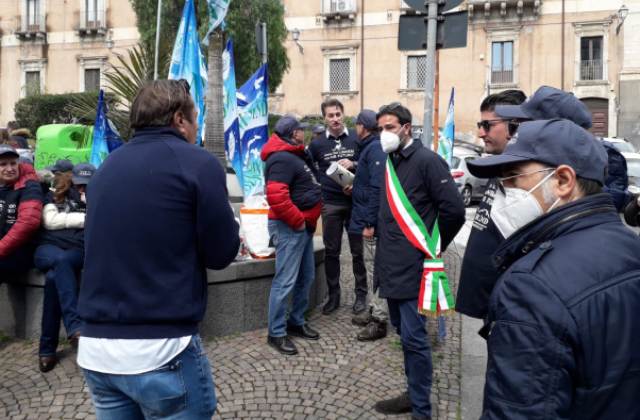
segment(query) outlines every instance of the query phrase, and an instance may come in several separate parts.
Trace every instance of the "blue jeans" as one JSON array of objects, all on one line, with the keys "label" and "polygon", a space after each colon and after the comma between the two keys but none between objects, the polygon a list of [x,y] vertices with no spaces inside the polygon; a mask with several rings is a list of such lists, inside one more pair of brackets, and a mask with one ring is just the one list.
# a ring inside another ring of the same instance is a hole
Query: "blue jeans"
[{"label": "blue jeans", "polygon": [[[276,249],[276,271],[273,280],[269,300],[268,328],[270,337],[282,337],[287,335],[286,328],[287,323],[293,326],[300,326],[305,324],[304,314],[307,309],[310,289],[315,277],[315,272],[313,248],[313,234],[306,230],[296,231],[280,220],[269,220],[268,228],[271,239]],[[292,293],[292,298],[288,321],[286,319],[288,303],[287,297]]]},{"label": "blue jeans", "polygon": [[188,347],[168,363],[152,371],[134,375],[118,375],[102,373],[83,369],[84,376],[90,391],[91,397],[96,410],[97,420],[108,420],[165,419],[211,419],[216,409],[216,396],[211,368],[198,335],[194,335]]},{"label": "blue jeans", "polygon": [[412,414],[417,417],[431,417],[431,412],[430,396],[432,380],[432,368],[431,351],[425,324],[426,318],[417,311],[417,299],[401,300],[387,299],[388,303],[390,322],[396,329],[401,338],[409,396],[412,403]]},{"label": "blue jeans", "polygon": [[77,312],[78,290],[78,281],[76,273],[83,267],[84,249],[74,248],[65,250],[53,245],[40,245],[36,250],[34,258],[35,266],[45,274],[45,280],[39,356],[55,356],[60,326],[60,317],[63,320],[66,332],[69,337],[82,329],[82,322]]}]

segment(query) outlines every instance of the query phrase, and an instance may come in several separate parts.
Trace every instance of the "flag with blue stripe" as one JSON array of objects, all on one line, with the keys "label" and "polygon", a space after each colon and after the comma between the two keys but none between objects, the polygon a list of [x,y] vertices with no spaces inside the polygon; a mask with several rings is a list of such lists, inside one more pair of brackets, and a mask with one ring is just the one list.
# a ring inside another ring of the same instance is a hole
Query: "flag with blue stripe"
[{"label": "flag with blue stripe", "polygon": [[243,178],[243,172],[241,142],[238,118],[238,106],[236,92],[236,85],[233,43],[232,39],[229,39],[222,55],[223,69],[223,104],[224,126],[225,149],[227,161],[230,163],[235,172],[240,185],[244,185]]},{"label": "flag with blue stripe", "polygon": [[440,133],[440,138],[438,144],[438,154],[443,157],[450,167],[452,163],[454,139],[455,134],[454,111],[454,102],[455,88],[452,88],[451,93],[445,124]]},{"label": "flag with blue stripe", "polygon": [[207,69],[202,54],[198,36],[196,15],[193,0],[186,0],[180,25],[177,33],[171,60],[170,70],[168,78],[176,80],[180,79],[184,79],[190,84],[190,92],[198,112],[197,121],[198,125],[197,144],[201,144],[204,135],[206,110],[205,105],[205,95],[207,88]]},{"label": "flag with blue stripe", "polygon": [[107,117],[107,107],[104,98],[104,91],[100,89],[98,100],[96,116],[93,133],[90,161],[97,169],[100,166],[109,153],[118,147],[123,144],[119,135]]},{"label": "flag with blue stripe", "polygon": [[268,88],[267,65],[263,64],[244,85],[237,90],[239,126],[241,141],[241,152],[243,172],[243,190],[245,198],[255,194],[263,194],[265,185],[264,174],[264,164],[260,157],[260,153],[268,138]]}]

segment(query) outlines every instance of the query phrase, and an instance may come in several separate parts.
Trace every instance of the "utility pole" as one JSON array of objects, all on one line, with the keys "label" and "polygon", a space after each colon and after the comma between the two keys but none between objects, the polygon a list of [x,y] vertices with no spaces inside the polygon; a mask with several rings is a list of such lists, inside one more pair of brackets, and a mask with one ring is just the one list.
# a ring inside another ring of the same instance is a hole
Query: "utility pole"
[{"label": "utility pole", "polygon": [[435,62],[436,60],[435,71],[434,103],[433,128],[433,151],[437,153],[438,152],[439,132],[439,88],[440,90],[439,78],[440,50],[436,51],[436,55]]},{"label": "utility pole", "polygon": [[258,21],[255,26],[256,40],[256,46],[257,50],[261,57],[262,64],[266,64],[268,60],[267,41],[267,30],[266,23]]},{"label": "utility pole", "polygon": [[158,0],[157,18],[156,33],[155,45],[154,66],[154,80],[158,79],[159,48],[160,38],[161,24],[162,4],[162,0]]},{"label": "utility pole", "polygon": [[433,136],[432,126],[433,118],[433,110],[435,71],[435,63],[436,41],[437,29],[438,7],[438,0],[425,0],[425,6],[428,10],[427,21],[426,56],[425,98],[424,106],[423,127],[423,131],[422,142],[425,147],[431,148]]}]

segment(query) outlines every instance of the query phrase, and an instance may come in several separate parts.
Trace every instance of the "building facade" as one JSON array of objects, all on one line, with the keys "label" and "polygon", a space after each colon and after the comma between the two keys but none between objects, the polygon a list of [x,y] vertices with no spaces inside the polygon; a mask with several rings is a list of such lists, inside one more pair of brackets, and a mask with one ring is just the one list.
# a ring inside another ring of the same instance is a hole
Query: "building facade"
[{"label": "building facade", "polygon": [[[627,1],[628,21],[621,25],[626,13],[618,13],[623,1],[613,0],[467,0],[458,9],[468,11],[468,34],[466,48],[440,50],[439,59],[439,95],[440,123],[444,122],[446,108],[452,86],[456,89],[456,132],[475,134],[475,123],[479,117],[479,104],[487,94],[513,88],[522,90],[528,95],[543,84],[570,90],[590,108],[594,119],[594,132],[603,136],[614,136],[640,130],[640,122],[632,127],[632,121],[638,119],[637,106],[625,110],[625,97],[630,102],[640,94],[639,59],[640,33],[636,16],[640,9],[640,1]],[[290,34],[287,45],[291,67],[271,101],[271,112],[293,112],[301,115],[320,114],[320,102],[328,95],[343,100],[348,115],[355,115],[362,107],[376,109],[383,104],[398,100],[412,109],[415,125],[422,126],[426,62],[425,51],[398,51],[399,17],[413,12],[403,0],[285,0],[286,24]],[[620,90],[628,81],[636,91],[635,95]],[[634,43],[633,48],[625,42],[625,38]]]},{"label": "building facade", "polygon": [[14,118],[14,105],[20,98],[37,93],[58,93],[94,91],[105,85],[104,73],[111,63],[115,63],[118,54],[124,54],[138,42],[139,36],[136,26],[136,17],[128,0],[0,0],[0,128]]}]

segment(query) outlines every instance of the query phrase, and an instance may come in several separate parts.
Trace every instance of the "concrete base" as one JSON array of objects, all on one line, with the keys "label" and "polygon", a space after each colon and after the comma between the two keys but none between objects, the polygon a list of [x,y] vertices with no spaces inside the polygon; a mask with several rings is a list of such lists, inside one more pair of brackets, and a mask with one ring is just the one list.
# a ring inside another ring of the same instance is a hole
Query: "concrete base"
[{"label": "concrete base", "polygon": [[[275,273],[275,259],[267,259],[235,263],[221,271],[208,271],[208,304],[204,319],[200,327],[200,331],[203,336],[222,336],[266,327],[268,319],[268,301],[273,277]],[[315,282],[310,291],[309,304],[309,310],[313,309],[321,304],[327,293],[324,265],[324,248],[321,238],[315,237],[314,241],[316,272]]]},{"label": "concrete base", "polygon": [[[275,272],[275,258],[234,263],[224,270],[218,271],[208,270],[208,304],[204,319],[200,327],[201,334],[208,337],[227,335],[267,327],[268,301],[272,279]],[[44,287],[44,275],[34,269],[22,279],[0,285],[0,333],[25,339],[39,339],[40,333]],[[320,305],[326,294],[326,285],[324,267],[324,248],[321,238],[315,237],[314,241],[316,272],[315,282],[310,292],[309,309],[313,309]]]}]

